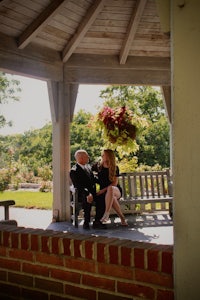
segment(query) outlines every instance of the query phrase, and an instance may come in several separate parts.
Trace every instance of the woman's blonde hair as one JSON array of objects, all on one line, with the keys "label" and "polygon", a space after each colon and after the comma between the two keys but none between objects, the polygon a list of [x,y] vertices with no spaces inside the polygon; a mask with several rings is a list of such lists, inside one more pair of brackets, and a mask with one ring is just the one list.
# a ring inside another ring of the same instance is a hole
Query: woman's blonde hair
[{"label": "woman's blonde hair", "polygon": [[115,155],[113,151],[114,150],[108,149],[104,149],[103,152],[107,154],[108,160],[109,175],[109,179],[112,183],[113,182],[116,176],[116,162]]}]

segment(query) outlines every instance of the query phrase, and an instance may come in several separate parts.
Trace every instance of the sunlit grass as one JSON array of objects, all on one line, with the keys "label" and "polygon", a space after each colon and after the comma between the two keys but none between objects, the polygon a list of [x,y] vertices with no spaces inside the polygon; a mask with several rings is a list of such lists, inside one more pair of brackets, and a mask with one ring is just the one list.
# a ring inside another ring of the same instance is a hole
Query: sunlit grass
[{"label": "sunlit grass", "polygon": [[15,207],[33,208],[46,209],[52,209],[53,198],[53,194],[50,192],[40,192],[20,191],[5,191],[1,193],[0,194],[0,200],[14,200],[16,204],[15,203]]}]

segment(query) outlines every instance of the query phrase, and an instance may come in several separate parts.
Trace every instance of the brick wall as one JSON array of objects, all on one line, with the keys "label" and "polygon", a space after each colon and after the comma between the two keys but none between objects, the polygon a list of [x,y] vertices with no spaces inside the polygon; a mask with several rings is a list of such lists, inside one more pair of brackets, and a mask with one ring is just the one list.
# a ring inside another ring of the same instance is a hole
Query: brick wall
[{"label": "brick wall", "polygon": [[137,300],[141,299],[166,300],[170,300],[174,299],[173,281],[173,247],[169,246],[123,240],[112,238],[89,236],[71,233],[65,233],[39,229],[29,229],[20,227],[0,225],[0,298],[7,299],[12,296],[12,299],[57,300],[65,299],[112,300],[132,299]]}]

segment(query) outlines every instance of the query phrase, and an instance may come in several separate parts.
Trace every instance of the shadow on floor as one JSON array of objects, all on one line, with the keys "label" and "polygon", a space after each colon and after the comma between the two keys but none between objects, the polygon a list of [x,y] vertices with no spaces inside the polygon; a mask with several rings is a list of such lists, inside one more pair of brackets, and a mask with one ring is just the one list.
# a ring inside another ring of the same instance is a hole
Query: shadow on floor
[{"label": "shadow on floor", "polygon": [[93,229],[91,224],[91,230],[84,230],[82,224],[83,226],[83,219],[79,219],[79,225],[77,229],[69,222],[62,222],[52,223],[46,228],[52,230],[66,232],[70,232],[89,235],[95,236],[99,236],[114,237],[121,239],[127,239],[133,241],[140,241],[153,243],[170,245],[173,244],[173,221],[167,213],[158,213],[154,214],[130,215],[126,215],[126,219],[129,225],[126,227],[120,225],[120,220],[117,216],[112,216],[109,223],[107,223],[107,229]]}]

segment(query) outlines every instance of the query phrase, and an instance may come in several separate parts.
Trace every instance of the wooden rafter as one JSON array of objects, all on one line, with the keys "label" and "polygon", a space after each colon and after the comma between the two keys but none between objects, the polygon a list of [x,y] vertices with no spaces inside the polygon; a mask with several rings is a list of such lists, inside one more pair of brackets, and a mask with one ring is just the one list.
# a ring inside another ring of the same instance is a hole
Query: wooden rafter
[{"label": "wooden rafter", "polygon": [[57,1],[52,1],[50,5],[32,22],[20,36],[18,40],[18,48],[21,49],[25,48],[46,25],[58,11],[59,10],[62,8],[62,4],[65,2],[66,4],[66,1],[64,0],[55,0]]},{"label": "wooden rafter", "polygon": [[145,0],[137,0],[136,7],[135,7],[129,24],[125,40],[124,40],[120,54],[120,64],[125,64],[127,59],[128,54],[133,40],[137,30],[137,28],[145,6],[147,1]]},{"label": "wooden rafter", "polygon": [[77,31],[72,38],[63,51],[63,55],[62,56],[63,58],[63,62],[66,62],[72,54],[83,38],[89,29],[92,23],[93,23],[97,16],[103,8],[105,1],[106,0],[96,0],[87,13],[79,27]]},{"label": "wooden rafter", "polygon": [[0,0],[0,7],[1,7],[7,2],[9,1],[7,0]]}]

